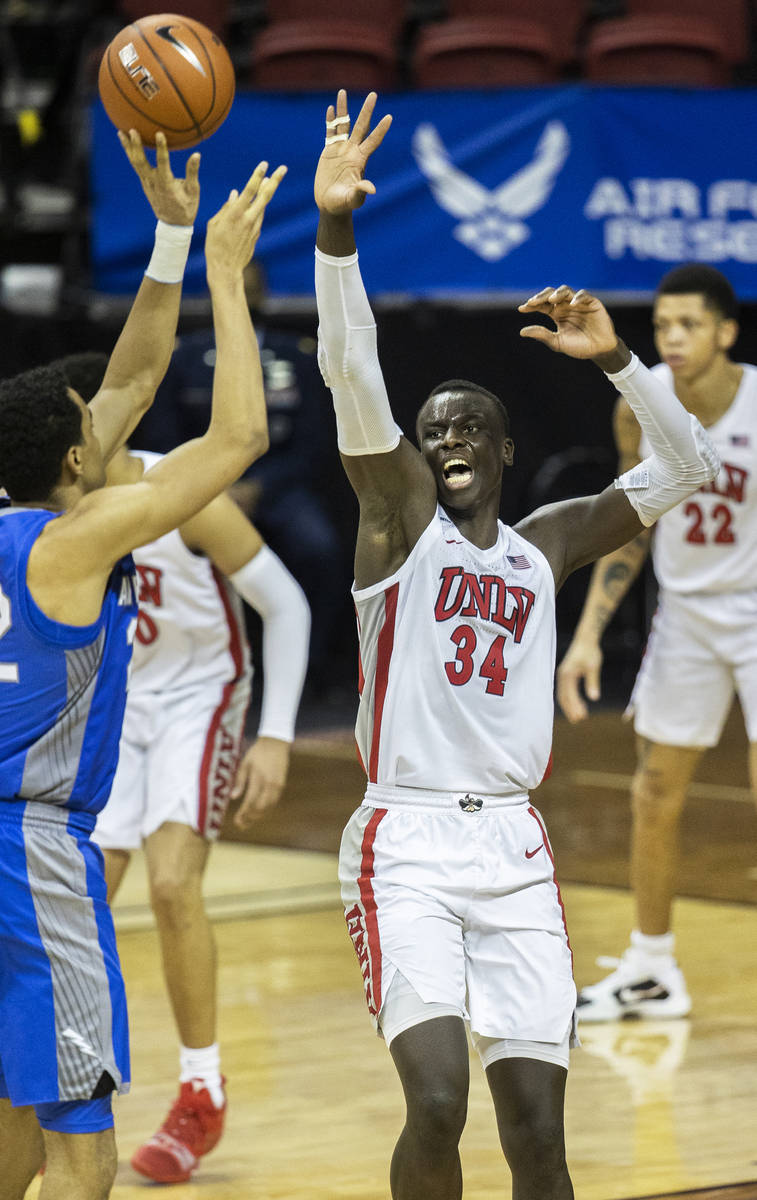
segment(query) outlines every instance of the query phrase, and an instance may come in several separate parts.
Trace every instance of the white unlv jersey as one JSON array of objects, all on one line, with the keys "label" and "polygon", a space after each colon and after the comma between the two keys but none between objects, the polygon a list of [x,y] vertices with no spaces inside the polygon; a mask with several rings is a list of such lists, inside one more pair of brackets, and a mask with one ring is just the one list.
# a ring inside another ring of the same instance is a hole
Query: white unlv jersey
[{"label": "white unlv jersey", "polygon": [[[138,595],[139,613],[129,686],[130,693],[205,688],[209,682],[230,682],[250,672],[250,660],[241,599],[225,578],[206,557],[190,552],[178,531],[174,530],[133,552],[138,574]],[[138,452],[148,470],[163,456],[147,452]]]},{"label": "white unlv jersey", "polygon": [[537,548],[499,521],[497,544],[483,551],[465,539],[440,507],[403,565],[393,576],[371,587],[353,591],[360,637],[361,696],[356,729],[357,746],[370,782],[388,786],[402,786],[441,791],[476,791],[491,795],[521,794],[540,784],[548,764],[552,741],[555,646],[554,579],[546,559]]},{"label": "white unlv jersey", "polygon": [[[662,516],[656,524],[653,546],[653,561],[658,582],[667,590],[683,594],[746,591],[757,588],[757,368],[743,363],[742,382],[730,407],[717,422],[706,429],[721,458],[722,466],[716,479]],[[673,389],[672,373],[665,364],[659,364],[652,371]],[[646,457],[651,450],[642,435],[641,456]]]}]

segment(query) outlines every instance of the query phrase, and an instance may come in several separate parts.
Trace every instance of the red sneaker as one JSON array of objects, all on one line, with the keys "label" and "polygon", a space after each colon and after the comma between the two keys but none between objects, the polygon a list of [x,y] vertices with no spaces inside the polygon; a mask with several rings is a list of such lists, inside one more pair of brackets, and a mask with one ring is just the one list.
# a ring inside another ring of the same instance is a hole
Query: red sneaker
[{"label": "red sneaker", "polygon": [[158,1183],[188,1182],[200,1158],[216,1146],[222,1135],[226,1110],[226,1100],[220,1110],[214,1105],[207,1088],[197,1088],[198,1081],[189,1081],[181,1084],[179,1095],[159,1130],[135,1152],[131,1160],[134,1169]]}]

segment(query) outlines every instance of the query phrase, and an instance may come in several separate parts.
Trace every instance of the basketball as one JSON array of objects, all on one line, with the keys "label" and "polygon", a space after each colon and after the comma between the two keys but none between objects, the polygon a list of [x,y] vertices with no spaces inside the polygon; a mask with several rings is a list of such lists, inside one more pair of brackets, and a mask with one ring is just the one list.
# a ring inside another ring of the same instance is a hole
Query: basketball
[{"label": "basketball", "polygon": [[190,18],[168,13],[141,17],[120,31],[107,46],[99,68],[98,89],[107,115],[117,128],[126,131],[132,128],[138,131],[144,144],[154,147],[156,131],[163,131],[169,148],[180,149],[194,146],[215,132],[229,113],[235,90],[234,70],[229,54],[218,36],[201,23]]}]

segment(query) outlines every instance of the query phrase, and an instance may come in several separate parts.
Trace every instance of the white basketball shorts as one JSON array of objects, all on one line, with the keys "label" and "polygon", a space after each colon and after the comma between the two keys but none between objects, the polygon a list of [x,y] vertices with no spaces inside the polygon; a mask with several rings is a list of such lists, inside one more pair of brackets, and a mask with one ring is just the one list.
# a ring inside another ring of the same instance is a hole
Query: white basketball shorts
[{"label": "white basketball shorts", "polygon": [[370,785],[365,800],[348,822],[341,843],[339,870],[346,921],[361,968],[369,1011],[379,1032],[383,1000],[397,971],[425,1003],[446,1005],[469,1021],[472,1033],[482,1037],[562,1044],[572,1024],[576,998],[571,952],[553,858],[543,819],[525,796],[510,798],[430,792]]},{"label": "white basketball shorts", "polygon": [[211,682],[202,690],[177,694],[129,693],[117,769],[110,797],[99,817],[92,837],[102,848],[132,850],[167,821],[190,826],[210,841],[217,838],[226,810],[241,751],[245,719],[250,697],[250,679],[244,678],[233,685]]},{"label": "white basketball shorts", "polygon": [[757,741],[757,591],[685,596],[667,591],[662,593],[626,714],[634,716],[634,728],[639,735],[657,743],[689,747],[712,747],[718,742],[735,694],[739,697],[750,742]]}]

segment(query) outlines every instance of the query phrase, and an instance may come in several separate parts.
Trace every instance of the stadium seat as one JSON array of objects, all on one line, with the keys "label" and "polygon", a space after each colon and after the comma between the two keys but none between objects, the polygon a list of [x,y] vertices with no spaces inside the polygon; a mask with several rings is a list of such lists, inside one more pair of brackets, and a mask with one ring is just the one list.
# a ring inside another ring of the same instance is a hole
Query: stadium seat
[{"label": "stadium seat", "polygon": [[[230,5],[229,0],[181,0],[181,4],[177,6],[182,15],[201,22],[220,36],[225,34],[228,23]],[[144,16],[165,11],[174,12],[173,7],[145,0],[119,0],[118,7],[129,22]]]},{"label": "stadium seat", "polygon": [[711,21],[686,15],[666,13],[661,15],[641,14],[603,21],[597,24],[587,40],[583,57],[583,76],[593,82],[619,84],[709,86],[725,86],[731,82],[731,65],[729,61],[723,32]]},{"label": "stadium seat", "polygon": [[392,33],[375,27],[344,21],[289,21],[269,24],[256,36],[251,52],[252,85],[262,89],[286,90],[290,89],[329,90],[336,88],[389,90],[397,84],[397,66]]},{"label": "stadium seat", "polygon": [[[726,53],[730,62],[737,63],[745,61],[749,57],[750,45],[749,17],[747,0],[686,0],[685,13],[687,18],[704,18],[715,24],[724,36]],[[652,14],[663,15],[667,13],[681,14],[681,0],[625,0],[627,15]]]},{"label": "stadium seat", "polygon": [[559,56],[554,39],[549,30],[534,22],[500,17],[452,18],[422,28],[412,54],[411,71],[415,85],[422,88],[466,88],[522,86],[551,82],[559,77]]},{"label": "stadium seat", "polygon": [[587,15],[588,0],[507,0],[506,6],[499,0],[448,0],[448,14],[450,18],[495,17],[502,19],[505,8],[507,19],[527,20],[543,26],[549,30],[561,60],[567,62],[575,57],[578,34]]},{"label": "stadium seat", "polygon": [[267,0],[266,13],[269,22],[322,20],[341,21],[377,26],[396,34],[402,29],[406,16],[406,0],[321,0],[320,4],[312,0]]}]

